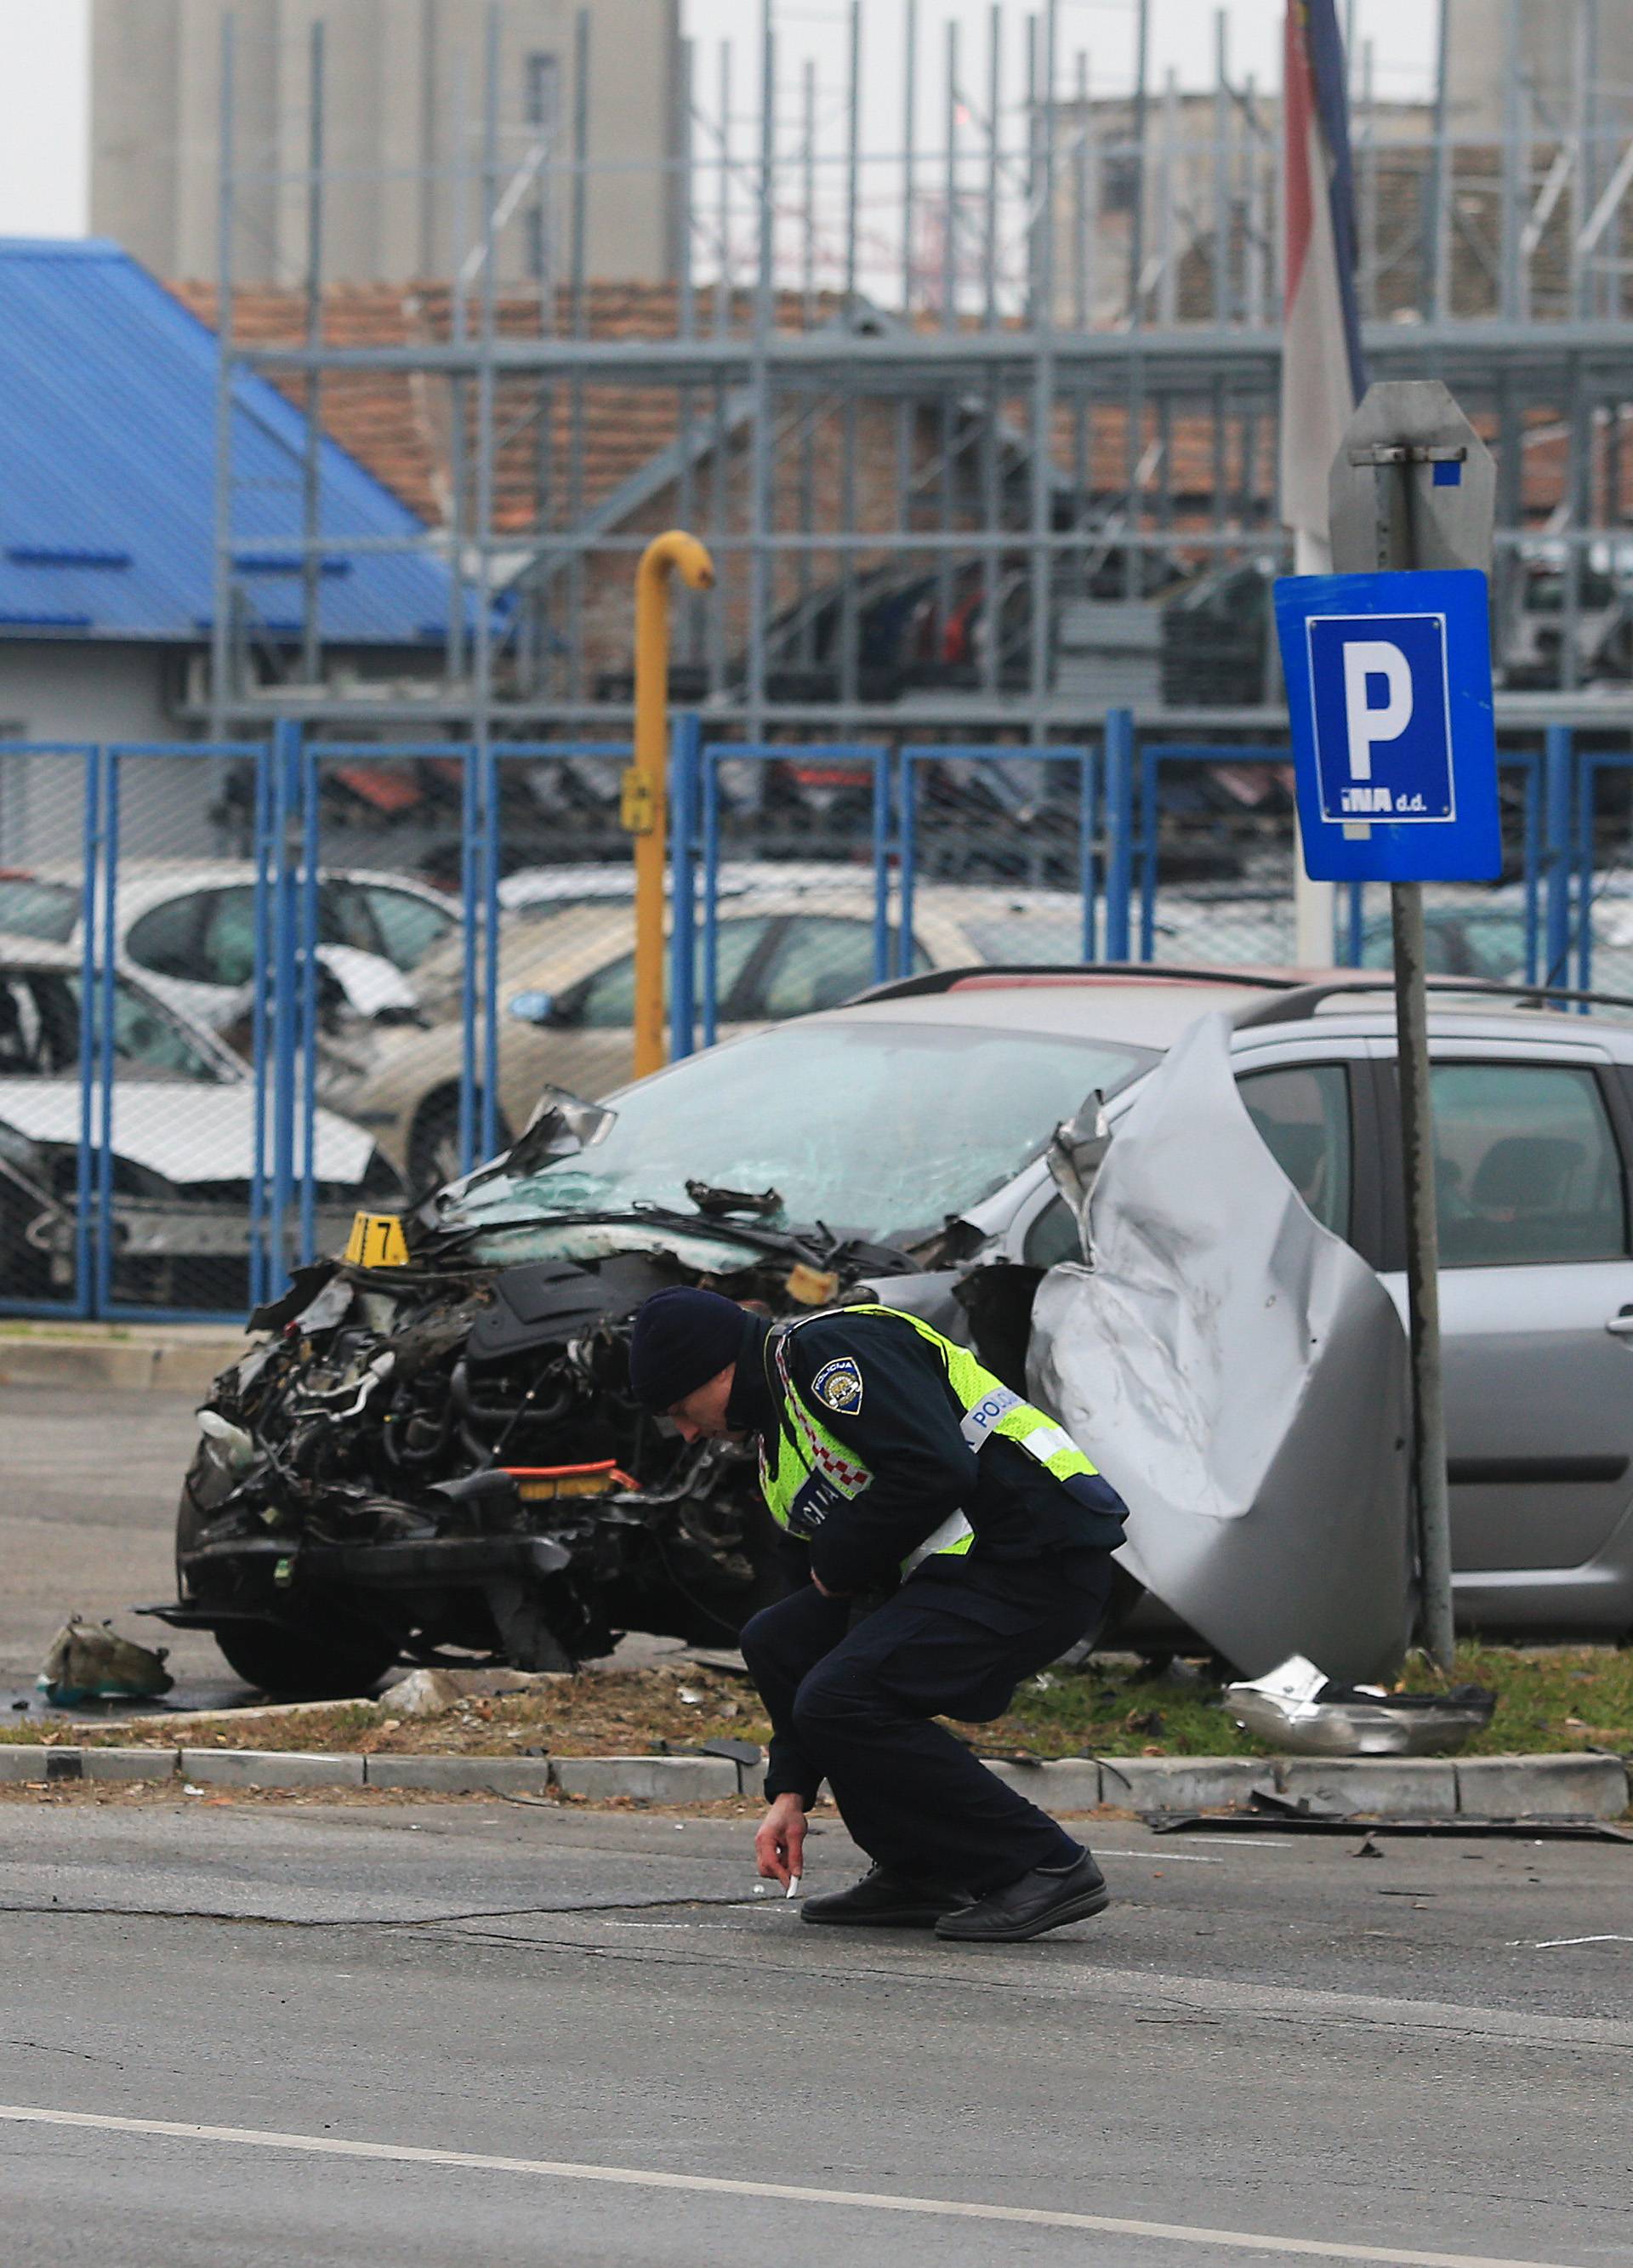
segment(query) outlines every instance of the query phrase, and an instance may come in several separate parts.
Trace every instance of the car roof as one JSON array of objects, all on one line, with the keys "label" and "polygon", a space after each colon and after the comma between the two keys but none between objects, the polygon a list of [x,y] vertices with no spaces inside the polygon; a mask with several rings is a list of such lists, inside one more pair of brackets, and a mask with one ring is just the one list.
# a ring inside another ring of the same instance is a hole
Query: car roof
[{"label": "car roof", "polygon": [[57,945],[26,935],[0,932],[0,969],[35,968],[78,973],[83,966],[83,951],[77,946]]},{"label": "car roof", "polygon": [[[500,946],[501,982],[508,983],[548,976],[556,990],[599,969],[608,958],[633,949],[636,934],[633,902],[603,898],[550,906],[536,905],[503,924]],[[765,892],[725,900],[717,909],[720,924],[823,911],[861,922],[872,920],[874,904],[871,894],[838,898],[830,893],[821,908],[814,908],[786,895]],[[414,978],[423,995],[440,982],[457,978],[463,968],[463,937],[457,935],[440,941],[418,966]]]},{"label": "car roof", "polygon": [[[1304,972],[1269,970],[1166,971],[1153,964],[1149,969],[1008,969],[998,967],[949,972],[888,987],[806,1020],[849,1019],[1028,1030],[1166,1049],[1204,1012],[1224,1012],[1240,1032],[1279,1037],[1317,1028],[1334,1036],[1394,1037],[1392,978],[1349,970]],[[1613,1052],[1633,1060],[1633,1005],[1617,1020],[1613,1000],[1589,1016],[1535,1004],[1535,995],[1451,986],[1431,990],[1429,1024],[1436,1037],[1512,1042],[1517,1038],[1608,1043]]]},{"label": "car roof", "polygon": [[[118,881],[121,900],[127,905],[133,901],[157,902],[195,890],[253,884],[258,869],[251,860],[121,858]],[[420,877],[390,871],[320,865],[320,878],[398,887],[418,898],[457,909],[457,902]],[[64,861],[43,861],[26,868],[9,869],[4,879],[84,889],[84,866]]]},{"label": "car roof", "polygon": [[866,1019],[871,1021],[988,1027],[1107,1040],[1160,1051],[1173,1044],[1200,1015],[1213,1008],[1230,1010],[1262,1002],[1264,992],[1251,986],[1113,976],[1054,981],[993,969],[973,973],[945,990],[862,999],[805,1020]]}]

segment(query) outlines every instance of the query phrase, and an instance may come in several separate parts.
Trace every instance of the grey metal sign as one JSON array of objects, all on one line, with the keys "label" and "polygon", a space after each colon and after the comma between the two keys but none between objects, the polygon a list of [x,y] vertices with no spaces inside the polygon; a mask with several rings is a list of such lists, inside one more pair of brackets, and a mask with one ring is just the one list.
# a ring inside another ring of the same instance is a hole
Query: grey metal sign
[{"label": "grey metal sign", "polygon": [[1328,479],[1334,571],[1350,573],[1451,568],[1488,570],[1491,558],[1497,472],[1490,453],[1445,386],[1438,380],[1401,380],[1372,385],[1353,416]]}]

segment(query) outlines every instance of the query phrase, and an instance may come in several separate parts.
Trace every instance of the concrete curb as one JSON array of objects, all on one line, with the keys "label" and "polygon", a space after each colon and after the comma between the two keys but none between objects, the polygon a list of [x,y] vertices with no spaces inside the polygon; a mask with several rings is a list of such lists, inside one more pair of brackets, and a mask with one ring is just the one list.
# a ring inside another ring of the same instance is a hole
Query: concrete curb
[{"label": "concrete curb", "polygon": [[[1309,1801],[1313,1808],[1383,1820],[1431,1817],[1621,1817],[1629,1807],[1629,1770],[1619,1756],[1576,1754],[1448,1759],[1169,1758],[1070,1759],[1032,1764],[994,1763],[995,1774],[1050,1812],[1247,1810],[1254,1789]],[[49,1785],[80,1780],[129,1783],[177,1778],[184,1785],[254,1788],[372,1787],[457,1793],[556,1793],[585,1800],[684,1804],[758,1793],[761,1765],[710,1756],[475,1757],[429,1754],[343,1754],[161,1747],[132,1749],[0,1742],[0,1784]]]}]

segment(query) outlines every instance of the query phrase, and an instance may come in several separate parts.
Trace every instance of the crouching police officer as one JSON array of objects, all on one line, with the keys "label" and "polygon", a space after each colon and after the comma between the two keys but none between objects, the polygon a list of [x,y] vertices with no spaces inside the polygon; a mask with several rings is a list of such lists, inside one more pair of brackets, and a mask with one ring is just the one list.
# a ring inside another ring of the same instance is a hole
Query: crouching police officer
[{"label": "crouching police officer", "polygon": [[[997,1778],[934,1718],[985,1721],[1003,1713],[1020,1678],[1039,1670],[1100,1624],[1125,1515],[1123,1502],[1056,1423],[1006,1388],[970,1353],[908,1314],[869,1304],[771,1324],[707,1290],[672,1288],[648,1299],[636,1317],[629,1366],[636,1395],[690,1440],[758,1438],[761,1491],[776,1523],[808,1548],[810,1580],[747,1624],[739,1643],[774,1727],[765,1790],[769,1808],[755,1839],[760,1874],[786,1885],[802,1873],[806,1815],[826,1778],[850,1835],[875,1862],[862,1882],[805,1902],[806,1922],[932,1927],[941,1938],[981,1942],[1025,1940],[1102,1911],[1109,1896],[1093,1858],[1046,1815]],[[859,1616],[855,1603],[884,1589],[886,1602]]]}]

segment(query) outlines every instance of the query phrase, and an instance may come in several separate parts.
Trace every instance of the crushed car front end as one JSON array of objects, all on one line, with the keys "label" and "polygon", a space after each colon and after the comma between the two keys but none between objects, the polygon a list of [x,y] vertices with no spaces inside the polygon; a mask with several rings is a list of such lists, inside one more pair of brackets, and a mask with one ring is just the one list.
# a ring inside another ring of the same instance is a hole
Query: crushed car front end
[{"label": "crushed car front end", "polygon": [[398,1660],[495,1659],[548,1669],[604,1653],[628,1630],[729,1645],[748,1615],[785,1588],[783,1564],[747,1452],[730,1443],[688,1447],[636,1408],[628,1387],[629,1331],[642,1300],[669,1284],[704,1284],[775,1316],[859,1296],[882,1296],[963,1336],[967,1326],[953,1299],[968,1211],[1008,1187],[1089,1087],[1118,1086],[1151,1060],[1145,1051],[1004,1021],[941,1020],[915,1005],[813,1017],[688,1059],[599,1107],[554,1092],[504,1156],[438,1191],[402,1220],[393,1266],[372,1247],[303,1275],[283,1300],[252,1319],[265,1337],[216,1384],[183,1497],[178,1539],[180,1597],[160,1610],[170,1621],[212,1630],[232,1666],[259,1689],[314,1694],[363,1691]]},{"label": "crushed car front end", "polygon": [[215,1385],[186,1483],[178,1529],[178,1602],[159,1611],[173,1624],[211,1629],[232,1666],[258,1688],[318,1694],[364,1690],[397,1660],[497,1659],[526,1669],[560,1669],[608,1651],[631,1628],[720,1646],[785,1586],[778,1551],[746,1453],[728,1444],[688,1447],[637,1408],[628,1387],[629,1328],[642,1300],[668,1284],[701,1281],[779,1313],[857,1281],[864,1256],[881,1278],[903,1263],[772,1232],[747,1243],[734,1227],[667,1228],[649,1219],[541,1224],[526,1243],[553,1250],[509,1263],[411,1225],[408,1264],[379,1270],[340,1262],[305,1271],[284,1300],[254,1319],[269,1335]]}]

